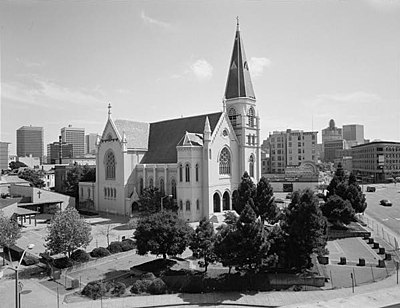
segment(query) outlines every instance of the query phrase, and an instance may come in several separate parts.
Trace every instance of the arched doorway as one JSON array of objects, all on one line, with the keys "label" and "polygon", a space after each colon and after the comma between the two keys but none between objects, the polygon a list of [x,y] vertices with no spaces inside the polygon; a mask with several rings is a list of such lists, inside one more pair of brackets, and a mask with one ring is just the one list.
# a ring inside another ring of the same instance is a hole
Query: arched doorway
[{"label": "arched doorway", "polygon": [[225,211],[230,210],[230,197],[228,192],[226,191],[223,195],[223,210]]},{"label": "arched doorway", "polygon": [[234,192],[233,190],[232,197],[232,209],[235,210],[237,209],[237,206],[236,206],[239,200],[239,194],[237,190],[235,190]]},{"label": "arched doorway", "polygon": [[221,212],[221,204],[220,204],[221,202],[220,197],[218,193],[215,193],[213,197],[213,205],[214,213]]},{"label": "arched doorway", "polygon": [[133,202],[131,206],[131,209],[132,213],[134,212],[138,212],[139,210],[139,204],[137,202]]}]

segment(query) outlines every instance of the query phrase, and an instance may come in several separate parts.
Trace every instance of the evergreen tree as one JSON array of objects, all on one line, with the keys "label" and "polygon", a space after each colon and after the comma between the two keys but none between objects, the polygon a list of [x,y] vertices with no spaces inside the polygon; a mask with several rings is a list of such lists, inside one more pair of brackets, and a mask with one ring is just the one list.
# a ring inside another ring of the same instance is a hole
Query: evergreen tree
[{"label": "evergreen tree", "polygon": [[204,267],[206,273],[207,271],[208,265],[216,261],[216,256],[214,252],[214,244],[216,239],[213,225],[208,219],[204,218],[200,221],[199,225],[193,233],[191,239],[189,247],[192,251],[195,258],[203,258],[204,261],[198,261],[200,267]]},{"label": "evergreen tree", "polygon": [[255,209],[254,210],[257,216],[260,216],[262,224],[263,226],[265,220],[270,223],[274,223],[279,213],[279,210],[275,203],[273,195],[273,189],[268,180],[264,177],[262,177],[257,185],[256,196],[255,204],[254,205]]},{"label": "evergreen tree", "polygon": [[153,186],[149,186],[151,187],[144,188],[142,193],[139,197],[139,201],[140,211],[141,211],[147,214],[152,214],[161,211],[161,199],[164,199],[162,204],[164,210],[170,210],[176,212],[178,211],[178,207],[172,198],[168,198],[160,192],[159,188]]},{"label": "evergreen tree", "polygon": [[318,201],[311,190],[307,189],[302,192],[294,192],[292,200],[287,209],[282,224],[282,228],[286,235],[286,257],[285,263],[289,268],[293,268],[299,271],[312,267],[311,256],[312,253],[324,254],[325,253],[327,224],[326,219],[323,215],[319,207]]},{"label": "evergreen tree", "polygon": [[324,216],[336,226],[339,227],[341,223],[348,224],[354,219],[354,210],[351,204],[348,200],[344,200],[344,199],[337,195],[332,195],[334,196],[329,197],[326,203],[321,206],[321,209]]},{"label": "evergreen tree", "polygon": [[171,211],[162,211],[150,215],[141,217],[138,222],[136,230],[134,234],[137,245],[137,253],[140,255],[144,255],[149,252],[156,255],[162,255],[165,260],[167,255],[174,256],[183,253],[186,248],[188,247],[193,230],[184,220],[179,218],[177,214]]},{"label": "evergreen tree", "polygon": [[237,200],[234,200],[234,208],[238,214],[240,214],[248,202],[254,209],[254,199],[256,198],[257,190],[257,189],[251,178],[247,172],[245,172],[241,178],[241,182],[238,188],[238,196]]}]

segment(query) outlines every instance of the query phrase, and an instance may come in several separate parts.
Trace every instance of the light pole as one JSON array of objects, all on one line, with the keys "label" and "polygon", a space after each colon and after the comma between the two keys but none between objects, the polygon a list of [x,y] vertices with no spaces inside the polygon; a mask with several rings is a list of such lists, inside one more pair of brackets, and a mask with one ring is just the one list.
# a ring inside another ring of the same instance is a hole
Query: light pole
[{"label": "light pole", "polygon": [[163,209],[163,200],[166,198],[171,198],[174,196],[170,195],[166,195],[166,196],[161,197],[161,212]]},{"label": "light pole", "polygon": [[[15,268],[11,266],[9,268],[15,271],[15,306],[16,308],[20,308],[19,297],[19,292],[18,273],[19,267],[27,251],[27,250],[31,250],[35,245],[33,244],[29,244],[25,249],[22,254],[22,255]],[[9,261],[12,262],[12,260]]]}]

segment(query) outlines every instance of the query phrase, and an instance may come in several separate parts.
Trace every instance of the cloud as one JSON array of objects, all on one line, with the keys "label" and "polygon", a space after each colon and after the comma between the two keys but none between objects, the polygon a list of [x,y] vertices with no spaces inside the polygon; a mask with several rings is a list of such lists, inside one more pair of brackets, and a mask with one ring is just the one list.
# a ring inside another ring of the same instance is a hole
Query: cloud
[{"label": "cloud", "polygon": [[104,104],[105,98],[99,96],[99,90],[73,89],[59,85],[54,82],[47,80],[35,75],[31,75],[27,80],[15,82],[3,82],[1,96],[2,94],[2,99],[14,101],[27,105],[42,107],[62,108],[66,108],[71,105],[83,106],[94,106],[100,104]]},{"label": "cloud", "polygon": [[172,25],[166,22],[157,20],[146,15],[144,11],[141,11],[141,19],[143,20],[146,25],[155,26],[159,27],[166,30],[172,29]]},{"label": "cloud", "polygon": [[191,72],[200,80],[210,80],[213,74],[213,66],[203,59],[198,59],[198,60],[191,64],[190,67]]},{"label": "cloud", "polygon": [[261,76],[263,73],[265,68],[269,67],[271,64],[271,60],[267,58],[263,57],[252,57],[249,61],[249,68],[251,75],[253,78],[257,78]]},{"label": "cloud", "polygon": [[400,0],[367,0],[368,4],[373,8],[380,11],[389,12],[393,12],[393,10],[400,9]]},{"label": "cloud", "polygon": [[318,104],[323,103],[350,104],[363,104],[376,103],[382,100],[381,97],[376,94],[360,91],[356,91],[349,93],[327,94],[322,94],[318,95],[314,101],[314,103]]}]

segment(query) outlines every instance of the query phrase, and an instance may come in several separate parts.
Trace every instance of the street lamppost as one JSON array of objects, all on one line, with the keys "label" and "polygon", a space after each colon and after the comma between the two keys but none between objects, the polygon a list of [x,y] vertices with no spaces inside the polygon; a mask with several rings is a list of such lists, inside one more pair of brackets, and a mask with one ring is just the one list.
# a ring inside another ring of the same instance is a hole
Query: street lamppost
[{"label": "street lamppost", "polygon": [[[27,251],[27,250],[31,250],[36,245],[32,244],[29,244],[25,249],[22,254],[22,255],[15,268],[11,266],[8,267],[13,270],[14,270],[15,274],[15,306],[16,308],[20,308],[19,297],[19,290],[18,273],[19,267]],[[12,260],[9,261],[12,262]]]},{"label": "street lamppost", "polygon": [[163,209],[163,200],[166,198],[171,198],[174,196],[170,195],[166,195],[166,196],[161,197],[161,212]]}]

